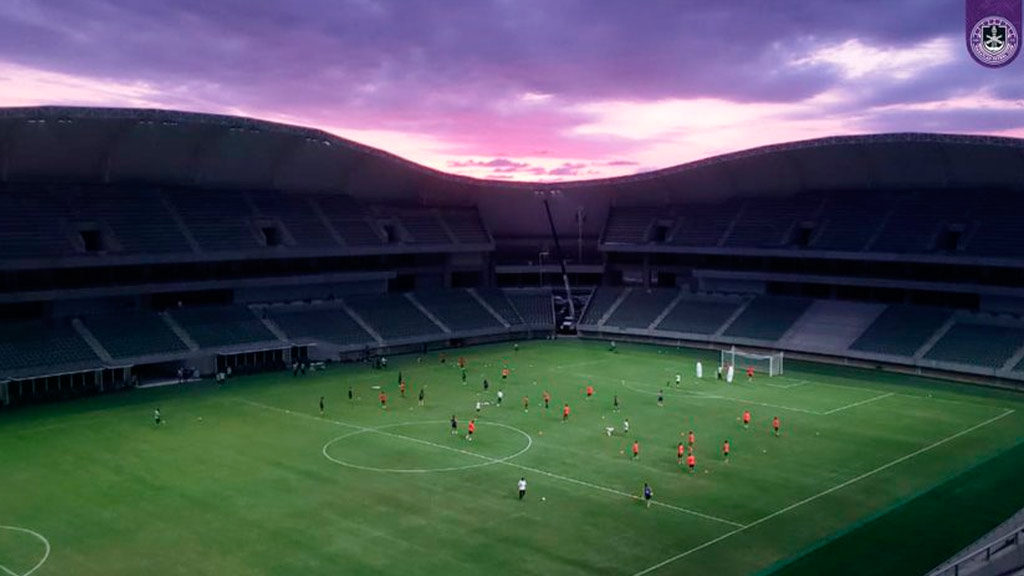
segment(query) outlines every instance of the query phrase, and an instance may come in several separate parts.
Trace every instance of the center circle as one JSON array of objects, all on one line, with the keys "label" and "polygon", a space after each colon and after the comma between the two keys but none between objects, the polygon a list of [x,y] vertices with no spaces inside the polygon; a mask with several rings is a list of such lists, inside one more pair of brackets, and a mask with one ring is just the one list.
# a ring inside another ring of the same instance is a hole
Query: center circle
[{"label": "center circle", "polygon": [[[446,472],[477,468],[499,464],[510,460],[524,453],[531,448],[533,440],[529,434],[516,427],[496,422],[485,422],[477,425],[483,428],[499,428],[513,432],[525,438],[525,446],[513,453],[498,457],[467,450],[470,445],[451,446],[418,438],[390,432],[388,430],[405,427],[428,426],[447,430],[449,421],[420,421],[397,423],[369,428],[361,428],[334,438],[322,446],[322,455],[332,462],[350,468],[375,472],[412,473]],[[413,446],[420,445],[451,452],[478,459],[479,462],[464,465],[408,468],[364,465],[332,455],[331,447],[350,439],[367,434],[380,434]]]}]

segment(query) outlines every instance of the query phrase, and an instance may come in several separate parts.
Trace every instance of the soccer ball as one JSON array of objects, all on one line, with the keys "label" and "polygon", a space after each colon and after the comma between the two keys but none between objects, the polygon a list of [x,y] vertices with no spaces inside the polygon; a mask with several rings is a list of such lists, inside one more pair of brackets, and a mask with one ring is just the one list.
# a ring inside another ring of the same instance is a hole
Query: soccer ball
[{"label": "soccer ball", "polygon": [[542,497],[541,499],[542,501],[546,501],[546,497]]}]

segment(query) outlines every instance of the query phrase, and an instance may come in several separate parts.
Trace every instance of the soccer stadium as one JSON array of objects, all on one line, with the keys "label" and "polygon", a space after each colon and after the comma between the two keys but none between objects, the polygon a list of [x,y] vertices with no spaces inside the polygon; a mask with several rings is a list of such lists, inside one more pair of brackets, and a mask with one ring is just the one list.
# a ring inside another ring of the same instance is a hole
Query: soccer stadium
[{"label": "soccer stadium", "polygon": [[780,574],[1001,574],[1020,555],[1024,420],[1024,234],[1024,140],[1001,137],[903,133],[823,138],[760,147],[630,176],[554,183],[504,182],[446,174],[319,130],[240,117],[140,109],[31,107],[0,109],[0,476],[0,569],[6,574]]}]

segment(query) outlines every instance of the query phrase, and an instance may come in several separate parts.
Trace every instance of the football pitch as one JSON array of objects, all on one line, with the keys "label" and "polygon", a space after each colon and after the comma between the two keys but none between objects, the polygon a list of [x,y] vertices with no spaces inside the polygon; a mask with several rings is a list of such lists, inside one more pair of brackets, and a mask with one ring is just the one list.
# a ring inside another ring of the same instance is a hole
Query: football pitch
[{"label": "football pitch", "polygon": [[[443,365],[437,355],[392,357],[387,370],[343,364],[301,377],[278,373],[234,378],[222,387],[207,383],[149,389],[0,413],[0,575],[223,574],[287,575],[382,574],[582,574],[923,574],[1024,505],[1018,481],[1024,469],[1024,395],[901,375],[790,362],[781,377],[739,375],[732,385],[714,379],[717,352],[623,344],[613,354],[603,342],[529,341],[450,350]],[[677,463],[676,449],[691,429],[695,435],[695,472]],[[641,490],[646,481],[653,489],[652,506],[646,507]],[[465,384],[455,361],[460,355],[468,361]],[[522,501],[516,490],[521,476],[529,483]],[[465,438],[467,423],[476,418],[474,440]],[[398,389],[399,370],[408,384],[405,399]],[[703,361],[705,379],[695,378],[695,361]],[[152,413],[158,406],[166,423],[155,426]],[[744,409],[753,415],[748,429],[739,422]],[[770,430],[775,415],[782,421],[778,438]],[[724,440],[732,444],[728,462],[721,455]],[[386,411],[378,403],[381,389],[388,394]],[[451,434],[451,415],[457,417],[459,434]],[[639,441],[640,456],[632,459],[633,440]],[[544,391],[551,393],[551,407],[543,408]],[[563,403],[572,413],[563,423]]]}]

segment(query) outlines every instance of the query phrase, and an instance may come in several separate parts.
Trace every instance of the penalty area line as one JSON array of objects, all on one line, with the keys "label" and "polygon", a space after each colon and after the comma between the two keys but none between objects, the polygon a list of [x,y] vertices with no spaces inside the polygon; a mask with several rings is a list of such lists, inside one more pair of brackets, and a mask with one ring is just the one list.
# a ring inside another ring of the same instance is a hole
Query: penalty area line
[{"label": "penalty area line", "polygon": [[1004,418],[1015,412],[1011,409],[1007,409],[1003,413],[939,440],[933,443],[823,491],[806,498],[734,530],[712,539],[633,574],[633,576],[642,576],[742,532],[811,502],[901,463],[923,453],[931,450],[967,434]]},{"label": "penalty area line", "polygon": [[823,415],[828,415],[873,402],[896,395],[894,393],[891,392],[882,394],[860,401],[849,404],[830,410],[823,412]]},{"label": "penalty area line", "polygon": [[[475,457],[494,464],[500,464],[535,473],[600,491],[625,497],[635,500],[643,500],[640,496],[559,474],[527,466],[504,459],[495,458],[461,449],[412,437],[348,423],[342,421],[318,417],[298,412],[291,411],[245,399],[240,399],[245,403],[257,407],[289,415],[303,417],[311,420],[344,426],[365,432],[370,432],[392,437]],[[743,525],[733,521],[700,512],[658,501],[652,501],[653,505],[662,507],[704,519],[738,527]],[[532,447],[532,437],[529,443]]]}]

